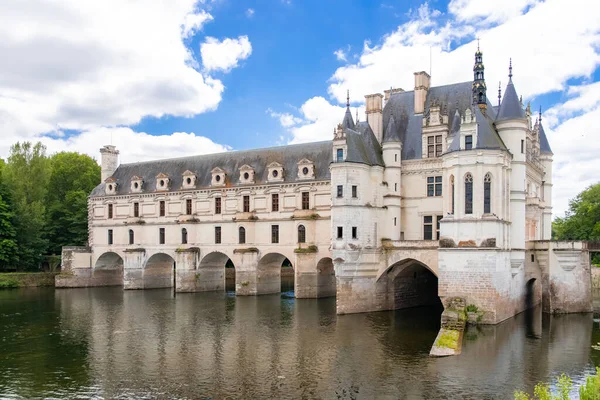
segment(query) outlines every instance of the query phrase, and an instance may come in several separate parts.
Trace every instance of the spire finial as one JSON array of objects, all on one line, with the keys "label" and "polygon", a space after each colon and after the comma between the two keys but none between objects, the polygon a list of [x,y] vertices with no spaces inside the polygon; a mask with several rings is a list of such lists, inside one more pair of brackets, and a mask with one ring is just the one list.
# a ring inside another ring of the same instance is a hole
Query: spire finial
[{"label": "spire finial", "polygon": [[498,106],[502,105],[501,104],[501,81],[499,81],[498,94]]},{"label": "spire finial", "polygon": [[356,123],[360,122],[359,121],[359,110],[357,106],[356,111]]},{"label": "spire finial", "polygon": [[512,80],[512,75],[513,77],[512,70],[512,58],[510,58],[509,65],[509,80]]},{"label": "spire finial", "polygon": [[480,39],[481,38],[477,37],[477,51],[481,50],[480,49]]},{"label": "spire finial", "polygon": [[539,111],[539,120],[541,124],[542,118],[542,108],[540,104]]},{"label": "spire finial", "polygon": [[347,91],[347,107],[348,109],[350,105],[349,92],[349,88]]}]

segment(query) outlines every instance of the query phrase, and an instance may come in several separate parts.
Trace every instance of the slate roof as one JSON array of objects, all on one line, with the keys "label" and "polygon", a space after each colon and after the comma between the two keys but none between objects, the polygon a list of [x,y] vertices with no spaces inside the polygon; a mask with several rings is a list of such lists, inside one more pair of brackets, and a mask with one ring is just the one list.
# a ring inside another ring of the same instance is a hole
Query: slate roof
[{"label": "slate roof", "polygon": [[539,131],[540,149],[540,153],[543,154],[553,154],[552,150],[551,149],[541,121],[539,123]]},{"label": "slate roof", "polygon": [[344,128],[355,129],[355,124],[353,120],[349,106],[347,106],[343,121],[342,122],[342,127]]},{"label": "slate roof", "polygon": [[[441,111],[448,115],[448,125],[454,129],[460,128],[460,122],[455,122],[456,115],[464,115],[465,110],[472,107],[472,81],[434,87],[429,89],[426,99],[424,114],[414,115],[414,91],[409,91],[392,94],[385,106],[383,112],[383,126],[386,127],[383,134],[383,142],[399,140],[403,143],[402,152],[402,160],[422,159],[422,122],[424,117],[426,118],[433,103],[439,104]],[[496,117],[496,112],[488,100],[486,117],[479,111],[480,116],[477,122],[481,124],[480,129],[483,140],[478,139],[478,148],[494,149],[499,148],[506,148],[497,134],[493,126],[493,121]],[[390,121],[393,116],[392,128],[390,129]],[[459,141],[453,141],[454,146]]]},{"label": "slate roof", "polygon": [[[237,186],[240,178],[239,168],[246,164],[255,169],[255,184],[267,184],[268,165],[273,162],[278,162],[284,166],[284,182],[293,182],[297,180],[298,168],[297,163],[305,158],[315,163],[315,180],[330,180],[329,164],[332,160],[332,141],[327,141],[292,145],[260,149],[220,153],[134,163],[120,165],[112,176],[117,180],[117,195],[129,194],[131,178],[137,175],[142,177],[144,181],[144,193],[154,192],[156,188],[156,176],[161,173],[169,174],[170,181],[170,191],[176,191],[181,190],[183,179],[183,173],[187,170],[194,172],[197,176],[197,189],[210,187],[212,177],[211,170],[216,167],[222,168],[227,174],[226,183]],[[92,191],[91,196],[105,196],[105,183],[101,183]]]},{"label": "slate roof", "polygon": [[343,130],[346,136],[347,149],[348,148],[345,162],[352,162],[361,163],[373,166],[375,165],[384,166],[381,147],[371,128],[367,121],[361,121],[356,126],[356,130],[348,129]]},{"label": "slate roof", "polygon": [[526,117],[525,112],[522,107],[518,96],[511,78],[510,79],[503,96],[496,120],[501,121],[515,119],[525,119]]}]

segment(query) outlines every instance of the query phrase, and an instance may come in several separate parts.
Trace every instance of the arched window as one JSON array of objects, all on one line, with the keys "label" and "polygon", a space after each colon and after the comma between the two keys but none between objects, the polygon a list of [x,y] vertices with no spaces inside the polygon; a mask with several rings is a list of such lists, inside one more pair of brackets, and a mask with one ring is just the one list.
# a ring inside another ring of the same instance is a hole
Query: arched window
[{"label": "arched window", "polygon": [[484,178],[484,214],[490,214],[491,212],[491,181],[492,179],[490,173],[487,173]]},{"label": "arched window", "polygon": [[306,241],[306,230],[304,225],[299,225],[298,228],[298,243],[305,243]]},{"label": "arched window", "polygon": [[484,101],[484,97],[482,92],[479,92],[479,102],[483,102]]},{"label": "arched window", "polygon": [[246,242],[246,232],[244,227],[239,227],[238,234],[239,232],[239,244],[245,244]]},{"label": "arched window", "polygon": [[187,230],[186,228],[182,228],[181,234],[182,236],[181,240],[182,244],[187,244],[188,242],[188,235]]},{"label": "arched window", "polygon": [[450,177],[450,181],[451,199],[451,214],[454,214],[455,210],[455,186],[454,177],[452,174]]},{"label": "arched window", "polygon": [[467,173],[465,177],[465,214],[472,214],[473,212],[473,178],[471,174]]},{"label": "arched window", "polygon": [[134,231],[130,229],[129,232],[129,245],[134,244]]}]

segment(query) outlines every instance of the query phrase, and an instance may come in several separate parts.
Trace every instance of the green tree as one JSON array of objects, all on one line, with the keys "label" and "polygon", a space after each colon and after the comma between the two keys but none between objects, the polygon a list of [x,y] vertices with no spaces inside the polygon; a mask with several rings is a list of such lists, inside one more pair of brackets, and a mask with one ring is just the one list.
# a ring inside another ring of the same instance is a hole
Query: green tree
[{"label": "green tree", "polygon": [[50,160],[51,169],[46,197],[46,237],[49,243],[49,253],[60,254],[62,246],[71,245],[84,245],[88,238],[88,218],[87,197],[93,189],[100,182],[101,172],[100,166],[90,156],[72,152],[62,152],[53,155]]},{"label": "green tree", "polygon": [[10,193],[7,187],[4,183],[2,175],[2,170],[4,166],[4,161],[0,158],[0,271],[15,268],[18,260],[17,255],[16,228],[15,230],[14,221],[15,216],[14,213]]},{"label": "green tree", "polygon": [[33,145],[29,142],[17,143],[11,147],[10,154],[4,167],[2,174],[5,183],[11,194],[14,211],[14,222],[19,258],[17,268],[30,270],[37,269],[47,246],[47,242],[43,236],[45,225],[45,202],[49,171],[49,160],[46,154],[46,148],[40,143]]}]

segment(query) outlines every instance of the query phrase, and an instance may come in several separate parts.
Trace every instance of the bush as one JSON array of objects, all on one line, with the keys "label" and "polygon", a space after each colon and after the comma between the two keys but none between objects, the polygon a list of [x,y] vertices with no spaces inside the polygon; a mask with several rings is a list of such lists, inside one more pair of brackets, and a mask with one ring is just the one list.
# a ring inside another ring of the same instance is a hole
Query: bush
[{"label": "bush", "polygon": [[596,374],[587,377],[585,384],[580,387],[579,391],[580,399],[583,400],[591,400],[600,399],[600,368],[596,366]]},{"label": "bush", "polygon": [[8,277],[0,277],[0,289],[16,288],[20,287],[19,281],[16,279]]},{"label": "bush", "polygon": [[467,305],[465,310],[468,314],[470,312],[474,313],[477,313],[479,310],[477,306],[473,304],[468,304],[470,305]]},{"label": "bush", "polygon": [[[534,397],[531,397],[527,394],[520,391],[516,391],[514,397],[515,400],[569,400],[570,398],[569,394],[573,388],[572,380],[563,373],[557,380],[556,388],[557,393],[553,395],[548,384],[544,383],[538,383],[534,389]],[[585,383],[579,388],[579,395],[581,400],[595,400],[600,399],[600,368],[597,367],[595,375],[588,376]]]}]

